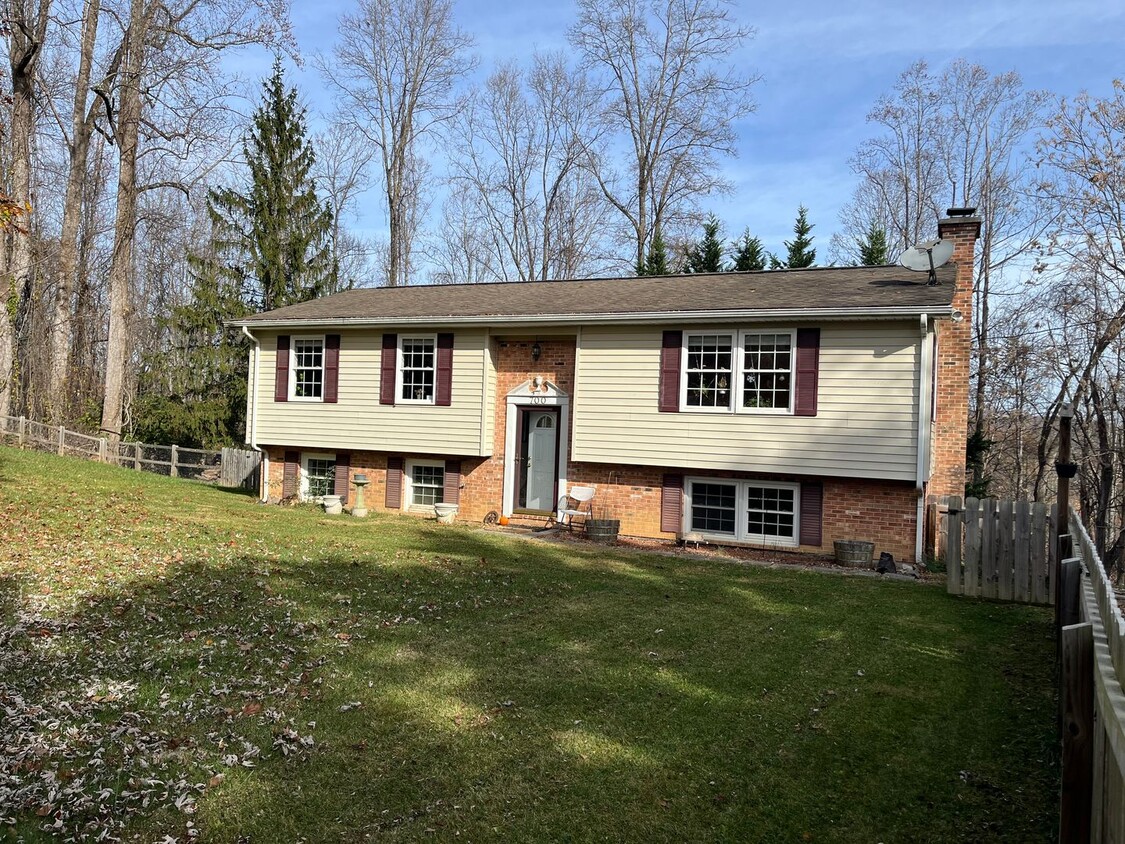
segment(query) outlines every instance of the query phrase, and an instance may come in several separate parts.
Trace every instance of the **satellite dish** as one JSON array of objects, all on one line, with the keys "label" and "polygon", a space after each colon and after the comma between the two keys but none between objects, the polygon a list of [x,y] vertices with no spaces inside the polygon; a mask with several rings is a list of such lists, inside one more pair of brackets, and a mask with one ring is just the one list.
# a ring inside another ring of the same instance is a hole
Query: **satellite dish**
[{"label": "satellite dish", "polygon": [[937,283],[936,276],[936,269],[949,261],[954,251],[954,244],[950,241],[940,239],[920,243],[904,251],[899,259],[900,265],[912,271],[923,272],[929,272],[929,284],[933,285]]}]

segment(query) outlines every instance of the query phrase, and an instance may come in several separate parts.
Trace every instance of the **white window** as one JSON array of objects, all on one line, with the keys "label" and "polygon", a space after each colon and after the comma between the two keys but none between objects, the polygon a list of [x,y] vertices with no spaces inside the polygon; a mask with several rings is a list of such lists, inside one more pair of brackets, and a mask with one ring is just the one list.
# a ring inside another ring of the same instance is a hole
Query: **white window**
[{"label": "white window", "polygon": [[793,356],[792,335],[788,332],[775,334],[747,333],[743,335],[743,376],[742,407],[746,409],[788,411],[791,407]]},{"label": "white window", "polygon": [[407,460],[404,474],[406,485],[404,500],[407,506],[429,509],[435,504],[444,502],[444,463]]},{"label": "white window", "polygon": [[335,474],[336,460],[334,454],[304,453],[302,457],[302,469],[300,483],[300,499],[305,500],[319,501],[323,496],[333,494],[335,489]]},{"label": "white window", "polygon": [[714,537],[768,544],[794,546],[798,544],[799,530],[799,484],[697,478],[688,480],[685,513],[685,526],[688,531]]},{"label": "white window", "polygon": [[435,400],[436,360],[436,337],[432,336],[404,336],[400,338],[399,353],[398,387],[397,394],[400,402],[433,404]]},{"label": "white window", "polygon": [[685,333],[682,361],[680,406],[683,411],[766,413],[790,414],[793,409],[795,348],[794,331],[770,332],[743,331],[736,333]]},{"label": "white window", "polygon": [[292,361],[290,369],[289,399],[296,400],[323,401],[324,380],[324,337],[294,337],[292,343]]}]

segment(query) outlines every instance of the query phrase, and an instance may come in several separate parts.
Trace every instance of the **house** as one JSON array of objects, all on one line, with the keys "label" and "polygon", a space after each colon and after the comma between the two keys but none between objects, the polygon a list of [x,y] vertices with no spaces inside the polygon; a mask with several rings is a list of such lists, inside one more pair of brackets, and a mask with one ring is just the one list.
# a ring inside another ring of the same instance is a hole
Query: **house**
[{"label": "house", "polygon": [[358,289],[244,318],[236,323],[252,341],[247,442],[265,453],[262,498],[355,494],[350,482],[358,472],[367,475],[366,504],[377,509],[432,512],[434,502],[459,503],[459,519],[480,521],[490,512],[543,521],[571,485],[596,485],[595,503],[621,520],[622,534],[672,539],[689,532],[717,541],[830,553],[835,539],[865,539],[905,560],[920,558],[926,498],[962,491],[967,422],[973,254],[981,223],[969,209],[952,209],[937,231],[956,247],[951,262],[937,270],[936,281],[898,267],[835,268],[667,277]]}]

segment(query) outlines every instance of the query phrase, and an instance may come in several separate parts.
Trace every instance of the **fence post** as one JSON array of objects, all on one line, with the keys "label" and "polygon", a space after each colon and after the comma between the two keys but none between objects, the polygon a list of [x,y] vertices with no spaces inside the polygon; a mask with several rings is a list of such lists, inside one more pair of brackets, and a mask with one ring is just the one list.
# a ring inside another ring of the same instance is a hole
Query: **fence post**
[{"label": "fence post", "polygon": [[1057,595],[1057,609],[1060,628],[1076,625],[1081,621],[1080,603],[1081,599],[1081,562],[1077,557],[1061,561],[1060,568],[1061,575]]},{"label": "fence post", "polygon": [[174,443],[171,447],[171,456],[170,477],[178,477],[178,469],[177,465],[178,457],[178,448]]},{"label": "fence post", "polygon": [[[1060,698],[1061,720],[1061,744],[1060,844],[1086,844],[1090,841],[1093,773],[1094,703],[1094,648],[1092,623],[1066,625],[1061,632],[1061,679]],[[1063,565],[1074,563],[1077,568],[1077,560],[1067,560]]]},{"label": "fence post", "polygon": [[947,508],[947,540],[946,544],[947,590],[950,594],[962,594],[961,560],[962,556],[962,518],[961,499],[957,496],[951,496]]},{"label": "fence post", "polygon": [[17,443],[20,448],[24,447],[26,436],[26,429],[27,421],[26,417],[21,415],[19,418]]},{"label": "fence post", "polygon": [[99,439],[98,453],[100,462],[106,463],[108,459],[108,439],[103,437]]},{"label": "fence post", "polygon": [[141,442],[134,442],[134,470],[141,471]]}]

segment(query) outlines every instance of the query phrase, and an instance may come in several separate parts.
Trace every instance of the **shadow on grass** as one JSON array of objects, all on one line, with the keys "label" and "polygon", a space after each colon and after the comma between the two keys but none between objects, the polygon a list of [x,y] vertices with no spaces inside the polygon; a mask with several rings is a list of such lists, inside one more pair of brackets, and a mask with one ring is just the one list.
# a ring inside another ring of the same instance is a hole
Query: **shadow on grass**
[{"label": "shadow on grass", "polygon": [[[159,777],[212,783],[201,796],[195,822],[206,841],[357,840],[367,834],[406,839],[620,840],[1045,841],[1051,836],[1055,776],[1050,766],[1049,620],[1041,610],[957,601],[932,589],[511,540],[492,534],[388,517],[340,540],[380,538],[379,544],[327,550],[313,542],[275,556],[239,551],[209,562],[189,559],[166,576],[122,585],[88,601],[56,627],[51,646],[26,637],[8,643],[37,665],[20,689],[43,700],[104,698],[92,711],[108,728],[139,719],[159,747]],[[183,832],[184,815],[159,804],[132,823],[141,832]],[[111,753],[108,759],[129,774],[145,754]],[[30,804],[20,809],[24,825],[37,823]]]}]

